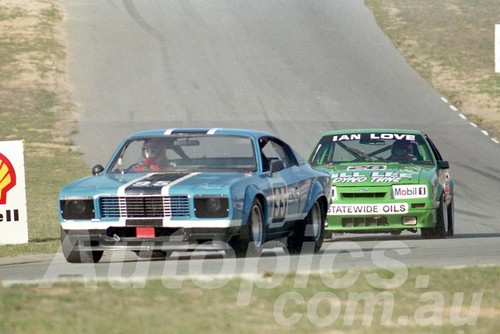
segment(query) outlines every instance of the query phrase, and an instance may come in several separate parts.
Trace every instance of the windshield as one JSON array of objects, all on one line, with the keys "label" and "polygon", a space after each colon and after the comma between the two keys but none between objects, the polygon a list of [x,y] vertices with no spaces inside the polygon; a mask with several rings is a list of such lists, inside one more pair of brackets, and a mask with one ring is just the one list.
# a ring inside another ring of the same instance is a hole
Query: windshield
[{"label": "windshield", "polygon": [[252,141],[249,137],[210,135],[184,135],[182,136],[163,136],[136,138],[125,143],[114,159],[108,170],[113,173],[173,172],[256,172],[256,161]]},{"label": "windshield", "polygon": [[311,166],[325,166],[344,163],[348,163],[369,162],[374,163],[378,162],[383,163],[393,162],[398,163],[406,163],[433,164],[434,161],[427,144],[421,135],[398,133],[375,133],[349,133],[343,134],[327,135],[321,138],[320,142],[316,147],[310,160]]}]

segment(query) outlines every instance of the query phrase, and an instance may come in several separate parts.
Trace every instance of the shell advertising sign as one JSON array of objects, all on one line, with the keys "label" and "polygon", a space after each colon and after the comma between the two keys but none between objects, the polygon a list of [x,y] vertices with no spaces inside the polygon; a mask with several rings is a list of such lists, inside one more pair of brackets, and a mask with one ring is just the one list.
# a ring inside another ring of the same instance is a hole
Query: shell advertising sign
[{"label": "shell advertising sign", "polygon": [[0,245],[27,243],[28,237],[26,190],[24,168],[24,142],[20,140],[18,141],[6,141],[0,142]]}]

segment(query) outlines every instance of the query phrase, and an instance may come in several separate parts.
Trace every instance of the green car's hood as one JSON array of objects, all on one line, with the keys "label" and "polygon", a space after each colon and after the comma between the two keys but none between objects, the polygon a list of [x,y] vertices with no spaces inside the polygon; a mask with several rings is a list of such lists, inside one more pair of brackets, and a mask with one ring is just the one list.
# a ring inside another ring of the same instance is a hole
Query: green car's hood
[{"label": "green car's hood", "polygon": [[387,164],[341,164],[327,167],[332,175],[332,184],[338,186],[368,186],[400,184],[416,184],[432,182],[436,175],[436,167],[432,165],[404,164],[396,163],[389,163]]}]

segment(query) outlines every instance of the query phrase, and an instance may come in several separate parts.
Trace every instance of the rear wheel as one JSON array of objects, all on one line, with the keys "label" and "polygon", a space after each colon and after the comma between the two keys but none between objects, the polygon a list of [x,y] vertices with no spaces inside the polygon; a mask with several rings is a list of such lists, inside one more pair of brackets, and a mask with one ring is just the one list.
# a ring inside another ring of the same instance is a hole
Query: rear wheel
[{"label": "rear wheel", "polygon": [[67,232],[61,228],[61,245],[63,254],[68,263],[95,263],[99,262],[103,255],[103,251],[79,251],[74,249],[78,241],[68,236]]}]

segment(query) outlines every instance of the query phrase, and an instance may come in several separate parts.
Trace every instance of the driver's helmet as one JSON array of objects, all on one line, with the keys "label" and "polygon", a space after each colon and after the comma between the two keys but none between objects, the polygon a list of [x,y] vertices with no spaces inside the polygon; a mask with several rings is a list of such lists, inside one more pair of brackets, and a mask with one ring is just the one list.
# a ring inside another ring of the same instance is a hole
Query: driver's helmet
[{"label": "driver's helmet", "polygon": [[391,150],[393,160],[411,160],[413,157],[413,147],[410,141],[406,140],[398,140],[393,143],[392,148],[392,152]]},{"label": "driver's helmet", "polygon": [[165,147],[160,138],[156,138],[154,139],[149,139],[144,142],[142,149],[143,163],[148,165],[153,164],[159,164],[163,163],[166,158],[165,155]]}]

